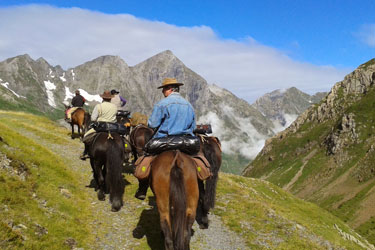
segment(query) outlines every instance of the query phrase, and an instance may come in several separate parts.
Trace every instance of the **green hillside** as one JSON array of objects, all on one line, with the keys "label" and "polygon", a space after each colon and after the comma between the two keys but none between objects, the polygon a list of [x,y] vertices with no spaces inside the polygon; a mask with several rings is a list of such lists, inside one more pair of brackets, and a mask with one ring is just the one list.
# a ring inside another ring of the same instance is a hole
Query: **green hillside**
[{"label": "green hillside", "polygon": [[332,89],[330,93],[320,104],[316,105],[300,116],[290,128],[268,141],[262,151],[244,172],[245,176],[261,178],[271,182],[303,199],[313,202],[326,209],[346,222],[354,228],[371,242],[375,244],[375,152],[374,148],[375,138],[375,87],[375,60],[373,59],[360,67],[352,73],[345,77],[344,81],[337,83]]},{"label": "green hillside", "polygon": [[[83,145],[77,140],[70,140],[69,131],[44,117],[18,112],[0,110],[0,249],[70,249],[76,247],[87,249],[162,249],[161,233],[157,211],[154,206],[154,198],[150,190],[147,201],[141,202],[133,197],[137,187],[135,178],[129,175],[124,175],[129,184],[125,187],[124,206],[118,213],[110,212],[110,203],[97,201],[95,191],[87,186],[92,178],[89,163],[77,160]],[[209,230],[201,230],[195,225],[191,245],[192,249],[209,249],[213,242],[218,242],[227,235],[235,235],[241,242],[232,241],[228,248],[274,249],[354,249],[373,248],[343,222],[333,215],[311,203],[302,201],[269,182],[227,174],[220,174],[216,207],[210,215],[210,220],[219,220]]]}]

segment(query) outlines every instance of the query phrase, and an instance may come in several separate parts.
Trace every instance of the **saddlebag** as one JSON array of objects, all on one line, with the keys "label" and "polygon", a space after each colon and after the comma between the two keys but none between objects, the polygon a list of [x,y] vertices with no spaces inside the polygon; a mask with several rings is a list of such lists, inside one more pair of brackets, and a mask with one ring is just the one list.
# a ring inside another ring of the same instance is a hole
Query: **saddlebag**
[{"label": "saddlebag", "polygon": [[121,135],[123,135],[127,134],[128,130],[128,128],[121,124],[116,123],[104,122],[92,122],[90,126],[92,129],[93,127],[96,132],[112,132],[117,133]]},{"label": "saddlebag", "polygon": [[148,178],[150,174],[151,167],[151,163],[155,157],[156,156],[141,156],[140,159],[139,157],[135,163],[135,169],[134,176],[140,180],[143,180]]},{"label": "saddlebag", "polygon": [[212,176],[211,170],[210,169],[210,165],[208,161],[203,155],[199,154],[192,157],[196,165],[197,171],[197,175],[199,179],[203,181],[207,179]]},{"label": "saddlebag", "polygon": [[159,154],[165,151],[174,150],[180,150],[180,151],[190,155],[194,155],[198,153],[200,149],[200,143],[199,138],[194,136],[188,135],[173,135],[165,137],[159,138],[154,138],[149,141],[145,146],[145,151],[150,154]]}]

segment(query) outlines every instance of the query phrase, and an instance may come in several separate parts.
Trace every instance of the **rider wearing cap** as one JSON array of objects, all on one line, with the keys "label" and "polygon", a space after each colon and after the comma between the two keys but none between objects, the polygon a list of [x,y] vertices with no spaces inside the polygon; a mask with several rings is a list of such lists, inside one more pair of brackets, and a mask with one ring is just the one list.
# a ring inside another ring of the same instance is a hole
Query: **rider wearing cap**
[{"label": "rider wearing cap", "polygon": [[124,107],[127,101],[121,96],[120,96],[118,91],[114,89],[111,90],[111,95],[113,95],[113,98],[111,99],[111,103],[115,104],[117,106],[117,110],[122,111],[124,110]]},{"label": "rider wearing cap", "polygon": [[[148,126],[156,131],[152,140],[159,138],[166,137],[170,135],[190,135],[194,136],[193,131],[196,126],[196,122],[194,110],[190,103],[179,94],[179,87],[184,84],[179,82],[174,78],[165,78],[162,85],[157,88],[162,90],[162,92],[165,98],[155,104],[151,115],[148,121]],[[135,197],[142,200],[145,199],[148,186],[148,180],[139,182],[139,187],[135,195]]]},{"label": "rider wearing cap", "polygon": [[[103,100],[103,102],[99,104],[96,105],[91,116],[91,121],[106,122],[110,122],[115,123],[116,121],[116,117],[117,109],[116,105],[112,104],[111,100],[113,96],[109,91],[104,91],[104,92],[101,96]],[[85,145],[85,149],[81,156],[80,157],[83,161],[84,159],[89,158],[88,153],[88,148],[91,143],[93,138],[95,134],[95,130],[92,128],[86,132],[82,140],[83,141]]]}]

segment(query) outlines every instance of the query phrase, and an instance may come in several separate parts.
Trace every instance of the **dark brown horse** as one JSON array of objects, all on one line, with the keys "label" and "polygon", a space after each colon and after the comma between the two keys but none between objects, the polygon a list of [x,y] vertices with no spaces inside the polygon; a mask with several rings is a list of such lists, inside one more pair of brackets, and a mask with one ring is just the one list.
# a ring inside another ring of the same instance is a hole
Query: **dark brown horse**
[{"label": "dark brown horse", "polygon": [[204,155],[210,164],[212,176],[204,182],[199,180],[199,194],[200,194],[198,207],[197,210],[197,221],[200,227],[200,228],[204,229],[208,228],[208,213],[211,208],[214,208],[216,195],[216,190],[218,178],[218,174],[220,169],[222,159],[221,150],[221,145],[219,140],[217,137],[199,136],[201,145],[200,146],[200,150]]},{"label": "dark brown horse", "polygon": [[166,151],[157,156],[152,163],[151,174],[151,186],[156,198],[156,201],[160,217],[160,224],[165,240],[165,250],[183,250],[190,249],[189,245],[191,234],[191,228],[195,219],[199,195],[196,166],[191,157],[179,151]]},{"label": "dark brown horse", "polygon": [[99,132],[101,133],[98,133],[89,149],[90,161],[94,177],[99,189],[97,194],[99,200],[105,200],[105,193],[110,193],[110,201],[112,204],[112,211],[116,211],[120,210],[123,204],[122,196],[123,198],[125,183],[122,174],[122,167],[124,156],[124,144],[121,136],[116,133]]},{"label": "dark brown horse", "polygon": [[134,159],[134,163],[138,158],[138,157],[143,155],[144,153],[144,147],[146,143],[150,140],[153,134],[154,133],[152,129],[148,127],[141,124],[132,129],[130,133],[130,143],[132,148]]},{"label": "dark brown horse", "polygon": [[[87,114],[83,108],[77,108],[71,115],[71,120],[70,122],[72,131],[71,136],[72,139],[74,139],[74,125],[77,125],[78,129],[78,135],[82,138],[86,131],[89,123],[90,116],[88,113]],[[65,113],[70,107],[65,105],[66,111],[65,109]],[[82,134],[81,132],[82,129]]]}]

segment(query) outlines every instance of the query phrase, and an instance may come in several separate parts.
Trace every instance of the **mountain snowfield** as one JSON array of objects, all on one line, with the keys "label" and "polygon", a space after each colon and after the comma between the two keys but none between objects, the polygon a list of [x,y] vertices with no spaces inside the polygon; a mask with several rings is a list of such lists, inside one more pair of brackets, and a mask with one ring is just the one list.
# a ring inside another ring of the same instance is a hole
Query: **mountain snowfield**
[{"label": "mountain snowfield", "polygon": [[[7,91],[2,91],[0,97],[16,105],[20,98],[25,99],[38,110],[47,113],[63,109],[63,103],[69,103],[74,96],[74,92],[78,89],[83,97],[87,100],[87,105],[92,106],[102,101],[99,95],[105,90],[118,89],[128,102],[127,107],[132,112],[139,112],[150,115],[154,104],[164,97],[157,88],[164,77],[174,77],[185,84],[181,89],[181,94],[191,102],[196,111],[198,123],[211,123],[213,128],[213,135],[218,137],[223,145],[223,152],[229,155],[239,155],[251,161],[263,147],[265,140],[289,125],[297,115],[310,105],[308,95],[303,93],[306,98],[304,105],[293,110],[284,110],[284,106],[270,107],[266,102],[261,105],[251,105],[247,102],[237,97],[229,91],[214,84],[209,84],[200,76],[187,67],[170,51],[164,51],[132,67],[128,66],[119,56],[102,56],[78,66],[65,71],[59,66],[52,66],[42,58],[34,60],[27,55],[23,55],[8,59],[0,63],[0,85]],[[288,95],[289,91],[285,89],[284,93],[279,94],[279,98],[287,97],[293,102],[293,94]],[[258,99],[256,103],[263,103]],[[272,113],[268,109],[273,109]]]}]

